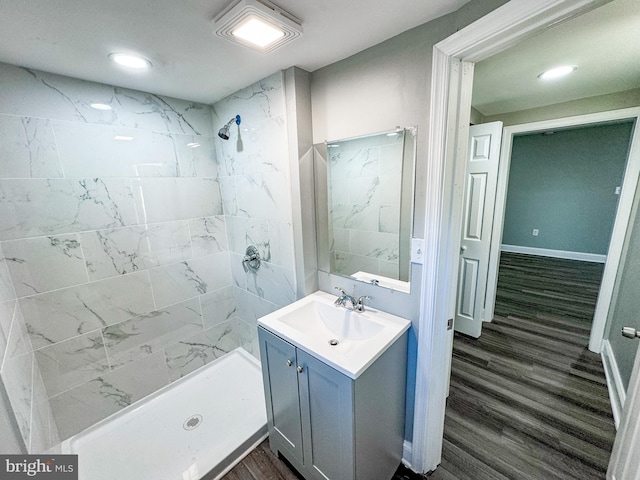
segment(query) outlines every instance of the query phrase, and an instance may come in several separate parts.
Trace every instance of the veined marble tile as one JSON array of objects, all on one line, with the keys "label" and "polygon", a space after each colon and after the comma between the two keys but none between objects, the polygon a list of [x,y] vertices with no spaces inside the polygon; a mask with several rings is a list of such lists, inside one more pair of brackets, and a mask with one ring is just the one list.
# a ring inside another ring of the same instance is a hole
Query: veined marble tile
[{"label": "veined marble tile", "polygon": [[239,319],[237,329],[240,346],[257,359],[260,360],[259,345],[257,330],[257,326],[255,323],[251,324]]},{"label": "veined marble tile", "polygon": [[396,205],[380,205],[380,211],[378,231],[388,233],[399,234],[400,213],[400,207]]},{"label": "veined marble tile", "polygon": [[220,215],[216,216],[189,220],[189,227],[191,235],[191,242],[194,257],[206,256],[206,255],[228,251],[227,230],[224,216]]},{"label": "veined marble tile", "polygon": [[5,115],[0,115],[0,178],[56,178],[63,177],[63,172],[58,157],[55,138],[49,120]]},{"label": "veined marble tile", "polygon": [[213,137],[190,135],[180,135],[174,134],[172,137],[177,154],[180,170],[180,176],[185,177],[209,177],[214,178],[218,177],[218,164],[216,157],[215,141]]},{"label": "veined marble tile", "polygon": [[189,178],[172,178],[138,179],[133,181],[139,210],[143,223],[153,223],[180,220],[218,215],[222,215],[222,204],[219,185],[217,180],[213,178],[205,178],[191,177]]},{"label": "veined marble tile", "polygon": [[378,231],[379,215],[379,207],[372,205],[335,205],[330,208],[329,214],[330,224],[332,228],[340,228],[365,230],[374,232]]},{"label": "veined marble tile", "polygon": [[346,252],[351,252],[349,240],[349,230],[340,228],[332,228],[333,236],[333,244],[331,250]]},{"label": "veined marble tile", "polygon": [[269,262],[289,269],[294,269],[293,229],[290,221],[268,220],[269,230],[269,243],[271,256]]},{"label": "veined marble tile", "polygon": [[350,203],[349,197],[352,178],[347,178],[338,177],[330,179],[328,190],[329,200],[330,205],[338,205],[342,204],[345,205]]},{"label": "veined marble tile", "polygon": [[225,322],[236,316],[236,301],[234,295],[233,287],[229,286],[209,293],[205,294],[200,297],[200,301],[202,310],[204,326],[207,328],[215,326]]},{"label": "veined marble tile", "polygon": [[102,330],[111,365],[113,369],[174,344],[182,339],[190,337],[203,331],[203,323],[198,299],[197,298],[178,304],[107,327]]},{"label": "veined marble tile", "polygon": [[294,274],[292,270],[277,266],[263,261],[260,268],[257,272],[249,271],[247,278],[247,290],[264,299],[281,307],[289,304],[296,300]]},{"label": "veined marble tile", "polygon": [[4,252],[2,247],[2,243],[0,243],[0,302],[4,302],[16,299],[16,294],[11,276],[8,265],[8,263],[5,258]]},{"label": "veined marble tile", "polygon": [[214,104],[213,109],[214,113],[213,120],[215,126],[221,127],[238,114],[242,115],[242,123],[255,123],[262,119],[285,115],[282,72],[277,72],[267,77],[238,91]]},{"label": "veined marble tile", "polygon": [[159,132],[164,132],[194,135],[213,135],[211,109],[209,105],[117,87],[112,87],[114,93],[115,107],[120,125],[147,129]]},{"label": "veined marble tile", "polygon": [[234,296],[236,300],[238,317],[247,324],[252,325],[256,325],[257,319],[273,312],[280,308],[280,306],[274,304],[252,293],[238,287],[234,287]]},{"label": "veined marble tile", "polygon": [[257,248],[262,260],[267,261],[271,261],[271,249],[269,233],[269,221],[258,218],[254,218],[227,216],[227,226],[229,241],[229,249],[234,252],[243,256],[245,255],[247,246],[253,245]]},{"label": "veined marble tile", "polygon": [[351,183],[349,191],[349,203],[357,205],[400,205],[401,183],[401,175],[395,176],[385,176],[361,177],[354,179]]},{"label": "veined marble tile", "polygon": [[0,180],[0,240],[66,233],[135,224],[139,223],[130,181],[126,179],[104,179],[95,178],[80,180],[54,179]]},{"label": "veined marble tile", "polygon": [[334,258],[335,264],[331,267],[335,268],[335,273],[345,275],[350,275],[359,271],[363,271],[374,274],[380,274],[379,269],[379,260],[376,258],[364,256],[343,252],[334,252]]},{"label": "veined marble tile", "polygon": [[[84,178],[94,176],[103,177],[179,177],[178,153],[172,137],[166,133],[157,133],[146,130],[100,125],[54,121],[53,126],[56,137],[60,159],[66,178]],[[130,140],[117,140],[117,136],[130,138]]]},{"label": "veined marble tile", "polygon": [[240,346],[241,342],[238,332],[238,320],[233,319],[222,324],[215,326],[165,349],[166,359],[170,374],[171,381],[174,381],[222,356]]},{"label": "veined marble tile", "polygon": [[262,118],[252,121],[244,120],[240,127],[233,125],[231,131],[231,138],[227,141],[216,139],[216,149],[220,174],[224,176],[229,175],[244,175],[256,173],[275,172],[288,172],[287,136],[284,115],[271,118]]},{"label": "veined marble tile", "polygon": [[119,369],[105,374],[66,392],[51,398],[50,401],[56,423],[62,440],[70,437],[112,414],[130,405],[170,383],[163,351],[157,353],[146,356]]},{"label": "veined marble tile", "polygon": [[333,148],[329,154],[329,160],[328,165],[330,178],[342,177],[343,178],[357,178],[363,176],[377,176],[379,169],[379,164],[380,150],[377,148],[367,148],[355,151],[356,152],[343,151],[339,148]]},{"label": "veined marble tile", "polygon": [[33,381],[33,353],[30,352],[19,356],[5,359],[1,374],[8,398],[16,418],[18,426],[26,445],[30,445],[31,429],[31,416]]},{"label": "veined marble tile", "polygon": [[350,252],[387,261],[397,262],[399,257],[399,239],[397,234],[382,233],[357,230],[349,230],[350,242]]},{"label": "veined marble tile", "polygon": [[154,310],[153,296],[147,272],[137,272],[130,274],[20,299],[20,303],[34,348],[39,348],[108,326]]},{"label": "veined marble tile", "polygon": [[2,246],[11,275],[17,296],[21,297],[88,282],[88,278],[78,234],[53,236],[23,239],[3,242]]},{"label": "veined marble tile", "polygon": [[99,230],[80,234],[90,280],[106,278],[186,260],[191,257],[191,244],[188,221],[181,221],[104,230]]},{"label": "veined marble tile", "polygon": [[36,361],[34,361],[33,372],[33,388],[32,401],[31,424],[31,433],[29,453],[34,454],[43,454],[60,443],[58,432],[55,423],[40,369]]},{"label": "veined marble tile", "polygon": [[109,363],[100,329],[92,332],[60,342],[36,351],[35,355],[48,396],[53,396],[94,379],[109,370]]},{"label": "veined marble tile", "polygon": [[13,315],[10,332],[8,337],[5,357],[5,361],[8,359],[30,353],[33,349],[28,330],[22,311],[22,310],[17,302],[15,308],[13,311]]},{"label": "veined marble tile", "polygon": [[[61,120],[139,128],[161,132],[196,134],[211,134],[212,127],[211,110],[207,105],[86,81],[6,64],[0,64],[0,84],[4,86],[0,92],[0,111],[10,114],[32,117],[55,118]],[[112,111],[101,111],[90,108],[90,104],[96,102],[106,103],[112,106]]]},{"label": "veined marble tile", "polygon": [[398,279],[400,271],[398,262],[389,262],[381,260],[379,263],[379,274],[386,277],[394,279]]},{"label": "veined marble tile", "polygon": [[17,305],[17,300],[8,300],[10,301],[0,302],[0,370],[2,367],[2,362],[5,356],[7,349],[12,324],[15,310]]},{"label": "veined marble tile", "polygon": [[236,216],[238,211],[237,203],[237,199],[235,183],[235,177],[220,177],[219,180],[221,194],[223,206],[224,215],[229,215]]},{"label": "veined marble tile", "polygon": [[213,291],[231,284],[231,275],[228,253],[219,253],[153,269],[149,271],[154,294],[158,308],[173,304]]},{"label": "veined marble tile", "polygon": [[279,172],[263,173],[236,176],[235,180],[237,199],[238,215],[253,218],[261,218],[283,220],[290,220],[291,216],[290,205],[290,187],[287,175]]},{"label": "veined marble tile", "polygon": [[238,254],[231,252],[229,254],[230,260],[232,281],[232,285],[246,290],[247,281],[248,273],[244,269],[243,264],[243,260],[244,254]]},{"label": "veined marble tile", "polygon": [[380,148],[380,158],[378,175],[402,175],[403,155],[403,142],[401,138],[396,143],[382,146]]}]

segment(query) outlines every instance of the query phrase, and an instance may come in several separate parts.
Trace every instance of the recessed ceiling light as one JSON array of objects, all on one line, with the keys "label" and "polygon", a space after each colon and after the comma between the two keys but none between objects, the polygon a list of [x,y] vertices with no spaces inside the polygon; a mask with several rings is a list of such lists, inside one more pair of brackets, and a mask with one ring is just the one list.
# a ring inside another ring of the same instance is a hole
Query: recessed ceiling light
[{"label": "recessed ceiling light", "polygon": [[188,143],[186,146],[191,148],[195,148],[200,147],[200,144],[195,142],[190,142],[192,143]]},{"label": "recessed ceiling light", "polygon": [[560,66],[548,70],[538,75],[539,78],[543,80],[550,80],[562,77],[571,73],[577,69],[577,66]]},{"label": "recessed ceiling light", "polygon": [[114,135],[114,140],[121,141],[131,141],[135,138],[133,136],[121,135],[116,135],[115,137]]},{"label": "recessed ceiling light", "polygon": [[90,107],[94,109],[99,110],[107,111],[112,110],[112,107],[110,105],[102,103],[92,103],[91,102]]},{"label": "recessed ceiling light", "polygon": [[263,53],[271,52],[301,35],[302,33],[301,21],[279,7],[266,0],[240,0],[232,4],[213,20],[216,27],[216,35],[236,43],[246,46]]},{"label": "recessed ceiling light", "polygon": [[150,61],[140,56],[130,54],[120,53],[112,53],[108,56],[112,61],[120,65],[128,68],[137,69],[143,69],[150,68],[152,65]]}]

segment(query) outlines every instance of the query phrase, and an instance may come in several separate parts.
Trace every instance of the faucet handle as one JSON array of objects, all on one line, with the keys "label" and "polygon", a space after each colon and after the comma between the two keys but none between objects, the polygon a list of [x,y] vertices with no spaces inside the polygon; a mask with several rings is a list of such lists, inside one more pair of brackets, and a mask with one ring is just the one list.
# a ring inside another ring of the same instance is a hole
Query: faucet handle
[{"label": "faucet handle", "polygon": [[333,288],[341,293],[341,295],[346,296],[347,294],[341,287],[337,286],[336,286]]},{"label": "faucet handle", "polygon": [[360,296],[357,301],[355,308],[358,312],[364,312],[365,310],[365,300],[370,300],[373,298],[372,297],[368,295],[363,295],[365,296]]}]

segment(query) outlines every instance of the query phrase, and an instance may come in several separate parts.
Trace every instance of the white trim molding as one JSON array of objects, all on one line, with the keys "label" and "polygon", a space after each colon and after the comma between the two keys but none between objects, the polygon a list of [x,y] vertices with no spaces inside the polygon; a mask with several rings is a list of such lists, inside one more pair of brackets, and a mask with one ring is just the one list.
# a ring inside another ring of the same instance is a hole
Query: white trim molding
[{"label": "white trim molding", "polygon": [[427,472],[435,469],[440,462],[448,379],[449,358],[451,354],[451,335],[447,333],[447,319],[452,318],[455,305],[455,285],[457,277],[458,251],[464,171],[460,164],[465,152],[470,118],[473,64],[559,23],[582,14],[604,4],[610,0],[512,0],[434,46],[433,50],[427,160],[427,192],[425,210],[425,250],[418,341],[412,468],[419,472]]},{"label": "white trim molding", "polygon": [[412,442],[408,441],[409,440],[404,440],[403,445],[403,453],[402,464],[408,468],[413,470],[412,459],[413,454],[412,451],[413,449]]},{"label": "white trim molding", "polygon": [[601,355],[604,367],[610,401],[616,429],[619,427],[624,405],[626,400],[626,392],[610,342],[607,340],[603,340],[603,347]]},{"label": "white trim molding", "polygon": [[521,246],[502,244],[501,247],[502,252],[518,253],[541,256],[589,262],[598,263],[605,263],[607,255],[589,253],[558,250]]}]

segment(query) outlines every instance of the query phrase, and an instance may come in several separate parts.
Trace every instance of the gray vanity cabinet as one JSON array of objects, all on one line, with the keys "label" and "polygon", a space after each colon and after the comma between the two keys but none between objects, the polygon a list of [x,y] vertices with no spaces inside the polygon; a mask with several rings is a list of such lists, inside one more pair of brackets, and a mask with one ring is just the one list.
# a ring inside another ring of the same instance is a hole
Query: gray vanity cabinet
[{"label": "gray vanity cabinet", "polygon": [[308,480],[390,480],[401,460],[403,443],[406,354],[406,333],[392,345],[367,370],[354,380],[301,349],[296,347],[263,328],[258,327],[271,450],[282,455]]}]

